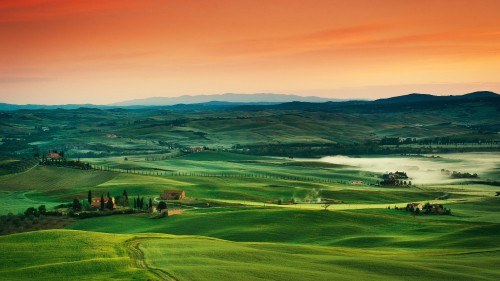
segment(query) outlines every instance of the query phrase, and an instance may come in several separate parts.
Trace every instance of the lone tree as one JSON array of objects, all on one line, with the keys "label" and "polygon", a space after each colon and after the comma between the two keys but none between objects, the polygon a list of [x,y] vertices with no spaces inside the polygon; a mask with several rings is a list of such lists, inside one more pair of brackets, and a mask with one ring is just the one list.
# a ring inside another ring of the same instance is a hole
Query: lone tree
[{"label": "lone tree", "polygon": [[331,204],[329,203],[324,203],[321,207],[325,210],[323,211],[327,211],[327,208],[331,206]]},{"label": "lone tree", "polygon": [[88,192],[88,198],[87,199],[89,204],[93,203],[92,202],[92,193],[90,189]]},{"label": "lone tree", "polygon": [[163,201],[159,202],[159,203],[157,207],[158,211],[160,212],[165,209],[167,209],[167,204]]}]

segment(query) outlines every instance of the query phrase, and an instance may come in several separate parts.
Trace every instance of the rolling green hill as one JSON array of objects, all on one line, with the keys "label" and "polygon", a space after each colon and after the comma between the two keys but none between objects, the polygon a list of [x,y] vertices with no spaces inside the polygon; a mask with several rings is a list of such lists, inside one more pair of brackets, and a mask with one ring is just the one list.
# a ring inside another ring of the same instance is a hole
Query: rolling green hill
[{"label": "rolling green hill", "polygon": [[146,261],[151,261],[151,266],[168,272],[180,280],[344,280],[411,280],[424,278],[431,280],[437,279],[454,280],[493,280],[500,277],[500,273],[495,268],[497,254],[488,252],[447,252],[373,251],[318,247],[269,243],[242,243],[200,238],[183,238],[179,239],[154,239],[143,242],[141,247],[145,253]]},{"label": "rolling green hill", "polygon": [[394,280],[424,278],[432,280],[437,279],[471,280],[494,280],[500,278],[500,273],[495,267],[498,255],[496,251],[466,250],[388,250],[356,249],[340,247],[325,247],[276,243],[234,242],[199,236],[178,236],[154,234],[136,235],[127,235],[105,234],[84,231],[50,230],[11,235],[0,237],[0,245],[4,253],[0,258],[0,280],[147,280],[163,279],[169,280],[301,280],[313,278],[315,280],[342,280],[383,279]]},{"label": "rolling green hill", "polygon": [[80,170],[68,168],[39,166],[26,173],[9,175],[0,178],[0,183],[2,187],[2,190],[10,191],[25,190],[47,190],[70,189],[84,187],[93,187],[110,180],[114,178],[117,175],[113,173],[89,170]]},{"label": "rolling green hill", "polygon": [[[237,152],[251,154],[293,156],[314,156],[328,154],[332,152],[353,154],[374,153],[384,154],[386,147],[379,147],[380,142],[384,137],[411,139],[419,149],[391,147],[398,152],[433,152],[426,144],[442,144],[445,137],[447,144],[476,144],[475,150],[498,150],[498,132],[500,125],[496,117],[499,105],[498,95],[480,96],[470,98],[423,101],[413,102],[406,100],[396,102],[352,103],[295,103],[267,106],[253,106],[214,110],[200,109],[170,111],[164,108],[120,109],[99,109],[93,108],[38,110],[23,110],[0,112],[2,119],[0,130],[0,154],[4,155],[29,157],[37,153],[43,154],[51,150],[64,150],[67,156],[75,158],[144,155],[163,155],[178,149],[197,146],[215,149],[233,149]],[[449,146],[438,151],[459,151],[465,147]],[[264,151],[259,146],[278,146]],[[358,147],[370,143],[368,147]],[[346,145],[350,149],[340,149]]]},{"label": "rolling green hill", "polygon": [[152,276],[148,272],[133,267],[123,244],[130,236],[104,234],[80,231],[52,230],[9,235],[0,237],[0,246],[3,252],[0,258],[0,280],[136,280],[145,280]]},{"label": "rolling green hill", "polygon": [[[294,209],[268,208],[219,208],[186,212],[182,215],[158,220],[140,216],[126,216],[104,217],[78,221],[69,227],[78,230],[87,230],[111,233],[163,233],[181,235],[201,235],[242,242],[273,242],[358,248],[431,249],[447,248],[454,249],[468,248],[477,249],[498,249],[500,245],[495,237],[500,229],[499,224],[484,222],[462,222],[452,218],[413,217],[404,211],[388,210],[322,211],[300,210],[298,206]],[[463,233],[469,233],[471,236],[464,236],[457,240],[449,238],[458,237]],[[458,248],[451,247],[457,242]]]}]

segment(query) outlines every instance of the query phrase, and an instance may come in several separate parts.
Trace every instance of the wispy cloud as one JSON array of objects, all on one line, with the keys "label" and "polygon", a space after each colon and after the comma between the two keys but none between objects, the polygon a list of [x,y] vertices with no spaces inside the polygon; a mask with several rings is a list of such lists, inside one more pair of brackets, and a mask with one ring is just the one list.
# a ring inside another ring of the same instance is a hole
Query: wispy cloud
[{"label": "wispy cloud", "polygon": [[435,32],[409,31],[405,30],[405,24],[393,22],[353,26],[345,28],[334,28],[303,34],[291,36],[262,38],[224,42],[208,48],[210,55],[241,57],[275,55],[282,56],[312,53],[332,53],[345,54],[351,51],[362,50],[371,55],[378,53],[382,54],[399,53],[402,48],[406,49],[436,52],[441,54],[447,52],[451,54],[467,52],[476,52],[500,53],[500,31],[487,31],[467,30]]},{"label": "wispy cloud", "polygon": [[465,44],[469,45],[486,43],[493,44],[496,42],[500,41],[500,32],[478,32],[474,30],[469,31],[453,32],[427,33],[413,34],[367,40],[355,42],[350,45],[355,46],[379,46],[384,47],[384,46],[407,45],[436,44]]},{"label": "wispy cloud", "polygon": [[232,41],[228,41],[211,47],[209,52],[227,55],[250,55],[272,53],[297,52],[302,52],[308,50],[322,49],[333,44],[339,44],[361,39],[366,37],[384,32],[392,28],[395,24],[382,23],[374,24],[354,26],[343,28],[332,28],[309,33],[289,36]]},{"label": "wispy cloud", "polygon": [[108,53],[103,53],[86,55],[81,57],[80,59],[86,61],[108,61],[127,60],[131,59],[142,58],[159,54],[161,52],[155,51],[145,51],[143,52],[130,52]]}]

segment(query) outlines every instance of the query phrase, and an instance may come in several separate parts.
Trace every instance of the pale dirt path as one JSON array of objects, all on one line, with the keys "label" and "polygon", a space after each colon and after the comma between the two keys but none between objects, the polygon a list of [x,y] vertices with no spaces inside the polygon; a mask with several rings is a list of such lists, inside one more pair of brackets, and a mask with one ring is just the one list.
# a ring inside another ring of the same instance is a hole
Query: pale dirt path
[{"label": "pale dirt path", "polygon": [[[268,203],[250,201],[236,200],[226,200],[218,199],[212,201],[216,201],[224,203],[239,204],[249,206],[267,207],[286,208],[298,209],[307,210],[322,210],[323,208],[321,203],[315,204],[305,204],[283,205]],[[347,210],[370,209],[386,209],[389,205],[392,209],[395,206],[402,208],[406,207],[407,204],[412,202],[400,202],[396,203],[385,203],[363,204],[351,204],[347,203],[339,204],[331,204],[327,210]],[[416,201],[412,201],[415,202],[419,202],[424,204],[428,202],[432,204],[452,204],[468,202],[476,201],[480,201],[482,198],[463,198],[459,199],[435,200]]]}]

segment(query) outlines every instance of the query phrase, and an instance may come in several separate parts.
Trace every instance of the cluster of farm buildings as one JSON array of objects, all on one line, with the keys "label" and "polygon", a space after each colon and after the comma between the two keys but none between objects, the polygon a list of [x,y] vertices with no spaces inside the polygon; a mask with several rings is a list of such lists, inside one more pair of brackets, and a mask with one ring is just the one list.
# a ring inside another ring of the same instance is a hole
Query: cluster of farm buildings
[{"label": "cluster of farm buildings", "polygon": [[[101,208],[102,205],[107,206],[110,199],[112,203],[112,209],[116,209],[117,205],[114,197],[92,197],[91,208],[96,210]],[[184,190],[165,190],[160,196],[160,200],[181,200],[187,197]],[[156,206],[150,206],[149,209],[151,212],[155,212],[159,211],[161,214],[165,214],[166,216],[170,216],[182,213],[182,209],[178,208],[157,210]],[[102,200],[104,204],[101,203]]]},{"label": "cluster of farm buildings", "polygon": [[405,210],[416,214],[432,214],[443,215],[447,215],[451,214],[451,210],[450,209],[446,209],[442,204],[432,204],[428,203],[424,204],[416,202],[417,203],[411,203],[407,204]]},{"label": "cluster of farm buildings", "polygon": [[406,173],[407,172],[403,172],[397,171],[396,172],[392,172],[384,174],[382,177],[382,181],[378,183],[382,186],[411,186],[413,182],[409,181],[406,181],[409,179]]}]

